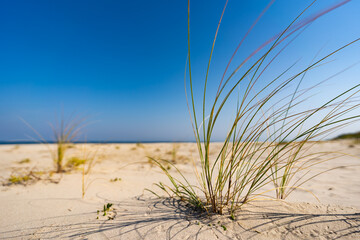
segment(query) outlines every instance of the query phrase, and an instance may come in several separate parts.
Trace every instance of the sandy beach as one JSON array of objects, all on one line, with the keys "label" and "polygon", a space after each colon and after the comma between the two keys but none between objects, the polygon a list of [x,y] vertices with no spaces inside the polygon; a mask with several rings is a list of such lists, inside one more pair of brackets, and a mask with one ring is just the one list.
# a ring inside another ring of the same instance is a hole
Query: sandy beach
[{"label": "sandy beach", "polygon": [[[81,166],[60,174],[50,172],[55,169],[47,147],[39,144],[17,145],[0,145],[0,158],[2,162],[0,173],[2,183],[0,187],[0,239],[184,239],[356,239],[360,238],[360,145],[349,141],[319,142],[312,151],[335,151],[347,154],[313,167],[315,172],[338,167],[331,171],[321,175],[301,186],[307,190],[298,189],[284,201],[265,199],[260,199],[245,205],[237,212],[235,221],[226,216],[211,216],[191,209],[181,202],[168,198],[158,198],[145,189],[149,189],[163,195],[154,184],[160,181],[167,183],[167,179],[160,169],[149,161],[147,156],[172,160],[179,169],[190,179],[196,181],[193,176],[193,160],[198,158],[195,143],[113,144],[86,144],[86,150],[91,151],[97,150],[97,159],[86,179],[87,188],[82,199],[82,173]],[[81,155],[82,144],[76,144],[66,153],[66,159]],[[29,175],[29,179],[16,184],[9,181],[9,177]],[[215,153],[220,144],[214,143],[213,148]],[[104,213],[104,205],[113,204]],[[169,166],[169,172],[176,171]],[[313,196],[309,191],[313,193],[320,201]]]},{"label": "sandy beach", "polygon": [[1,1],[0,115],[0,240],[43,239],[215,240],[360,239],[360,13],[360,1],[343,0],[325,1],[195,1],[33,1]]}]

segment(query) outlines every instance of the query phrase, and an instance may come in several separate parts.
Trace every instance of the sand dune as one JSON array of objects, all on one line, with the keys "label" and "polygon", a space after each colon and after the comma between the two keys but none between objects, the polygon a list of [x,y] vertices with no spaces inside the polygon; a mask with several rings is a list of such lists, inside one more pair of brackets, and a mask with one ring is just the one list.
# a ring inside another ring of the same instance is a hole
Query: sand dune
[{"label": "sand dune", "polygon": [[[147,239],[322,239],[360,239],[360,145],[347,141],[320,142],[313,151],[335,151],[349,154],[315,166],[314,172],[337,167],[341,167],[317,177],[303,186],[307,190],[313,192],[321,202],[319,203],[308,191],[297,190],[285,201],[262,200],[251,202],[238,211],[236,219],[232,220],[227,216],[209,216],[186,207],[184,203],[166,198],[159,199],[143,189],[148,188],[159,192],[153,183],[168,180],[158,168],[150,163],[146,156],[173,160],[178,168],[193,181],[192,159],[196,159],[196,146],[191,143],[173,144],[169,143],[153,144],[106,144],[102,145],[88,144],[86,149],[98,149],[99,160],[93,167],[87,183],[91,183],[82,199],[81,182],[82,178],[81,171],[76,169],[66,173],[49,175],[49,171],[54,169],[48,150],[44,145],[0,145],[0,158],[2,162],[0,173],[2,184],[0,188],[0,239],[7,239]],[[40,178],[27,181],[23,184],[9,184],[8,178],[12,175],[28,174],[31,170]],[[81,145],[76,145],[67,152],[67,158],[80,154]],[[102,211],[107,202],[113,204],[105,217]],[[220,145],[214,144],[214,152]]]}]

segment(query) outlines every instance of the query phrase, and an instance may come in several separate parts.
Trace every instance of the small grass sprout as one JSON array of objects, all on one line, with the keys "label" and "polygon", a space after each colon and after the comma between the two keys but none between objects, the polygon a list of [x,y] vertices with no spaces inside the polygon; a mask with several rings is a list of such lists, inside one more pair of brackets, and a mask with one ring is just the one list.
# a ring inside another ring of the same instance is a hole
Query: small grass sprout
[{"label": "small grass sprout", "polygon": [[[316,143],[316,139],[323,137],[360,119],[360,115],[353,114],[359,107],[359,84],[326,97],[323,102],[314,102],[304,108],[304,104],[313,91],[343,71],[321,81],[308,83],[307,87],[302,87],[308,72],[320,67],[332,56],[360,40],[360,37],[320,57],[316,56],[310,64],[292,72],[298,62],[290,63],[273,77],[265,75],[277,61],[280,54],[316,19],[348,2],[343,1],[309,17],[302,19],[303,15],[316,1],[309,4],[278,34],[256,49],[229,74],[227,72],[238,50],[252,29],[274,1],[271,1],[255,21],[238,45],[217,84],[217,91],[209,95],[209,69],[218,32],[228,1],[226,2],[217,27],[210,53],[201,94],[197,97],[191,67],[190,36],[190,1],[188,1],[188,55],[185,76],[185,91],[188,84],[190,91],[187,100],[199,157],[198,162],[194,162],[194,173],[198,183],[191,182],[169,161],[152,159],[170,180],[169,186],[161,182],[156,185],[170,196],[186,202],[192,207],[216,214],[230,213],[231,219],[235,219],[235,210],[265,194],[264,188],[275,185],[276,198],[284,199],[295,189],[314,177],[305,178],[305,173],[318,163],[317,158],[329,153],[319,153],[311,154],[306,151]],[[213,155],[213,135],[221,116],[226,115],[225,106],[232,106],[234,113],[230,125],[219,150]],[[168,163],[176,170],[171,173],[166,168]],[[295,179],[300,173],[300,179]]]},{"label": "small grass sprout", "polygon": [[[101,210],[102,214],[102,216],[107,216],[108,220],[113,220],[116,216],[116,212],[115,210],[111,208],[113,204],[112,203],[108,203],[103,205],[103,209]],[[101,214],[100,213],[100,210],[97,210],[97,215]],[[97,219],[99,219],[99,216],[97,216]]]},{"label": "small grass sprout", "polygon": [[120,181],[123,179],[116,177],[112,179],[110,179],[110,182],[115,182]]},{"label": "small grass sprout", "polygon": [[114,204],[110,203],[106,203],[108,204],[104,205],[103,210],[105,212],[110,210],[110,207]]}]

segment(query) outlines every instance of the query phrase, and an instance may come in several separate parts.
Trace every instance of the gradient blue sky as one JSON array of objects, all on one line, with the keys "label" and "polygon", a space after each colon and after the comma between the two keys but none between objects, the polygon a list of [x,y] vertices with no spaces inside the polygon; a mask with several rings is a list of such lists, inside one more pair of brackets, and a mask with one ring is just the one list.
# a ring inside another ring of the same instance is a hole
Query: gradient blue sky
[{"label": "gradient blue sky", "polygon": [[[59,1],[37,0],[13,0],[0,2],[0,141],[13,141],[26,140],[35,135],[19,118],[24,119],[46,138],[51,140],[48,122],[53,122],[62,109],[66,116],[73,112],[82,116],[90,116],[90,124],[86,129],[86,139],[91,140],[116,141],[183,141],[194,140],[185,99],[183,78],[187,51],[187,1],[149,1],[145,0],[121,1],[63,0]],[[272,68],[275,73],[300,57],[306,65],[321,47],[324,54],[359,37],[360,33],[360,1],[354,0],[321,18],[311,25],[279,59],[279,63]],[[216,92],[216,86],[229,58],[243,35],[269,1],[261,0],[230,0],[221,26],[212,64],[209,91]],[[225,1],[192,0],[191,5],[191,35],[193,72],[196,88],[202,81],[215,30]],[[306,0],[299,1],[277,0],[264,16],[245,42],[235,61],[240,61],[262,43],[280,31],[312,1]],[[320,80],[360,60],[360,46],[358,42],[334,57],[335,62],[326,65],[308,77]],[[322,93],[328,94],[353,85],[359,82],[360,69],[359,64],[328,84],[328,90],[322,90],[310,101],[317,101]],[[331,0],[319,0],[304,17],[339,2]],[[228,123],[226,118],[218,123],[222,126],[215,134],[214,138],[220,138],[227,130]],[[359,124],[342,130],[346,132],[360,130]]]}]

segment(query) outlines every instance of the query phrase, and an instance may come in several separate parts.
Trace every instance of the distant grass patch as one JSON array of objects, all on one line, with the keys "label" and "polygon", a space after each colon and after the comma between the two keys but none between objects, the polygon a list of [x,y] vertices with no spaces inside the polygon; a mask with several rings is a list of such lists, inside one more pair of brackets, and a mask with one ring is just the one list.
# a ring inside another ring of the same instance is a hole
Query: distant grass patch
[{"label": "distant grass patch", "polygon": [[67,148],[69,149],[76,148],[76,145],[74,144],[68,144]]},{"label": "distant grass patch", "polygon": [[138,142],[134,145],[136,145],[136,147],[144,148],[144,144],[140,143],[142,142]]},{"label": "distant grass patch", "polygon": [[69,169],[73,169],[78,167],[86,163],[86,159],[84,159],[77,157],[73,157],[71,158],[70,158],[67,162],[65,167]]},{"label": "distant grass patch", "polygon": [[44,181],[53,183],[57,183],[61,180],[59,179],[54,179],[53,176],[53,172],[49,172],[39,171],[35,169],[31,169],[33,170],[27,171],[17,172],[13,173],[8,177],[4,183],[3,181],[3,185],[7,186],[14,185],[22,185],[27,186],[25,185],[33,184],[39,181]]},{"label": "distant grass patch", "polygon": [[22,176],[20,175],[11,175],[8,180],[10,184],[23,184],[30,180],[31,179],[29,175]]},{"label": "distant grass patch", "polygon": [[349,139],[352,140],[360,140],[360,132],[355,132],[357,133],[353,133],[343,134],[338,136],[332,139],[335,140]]}]

